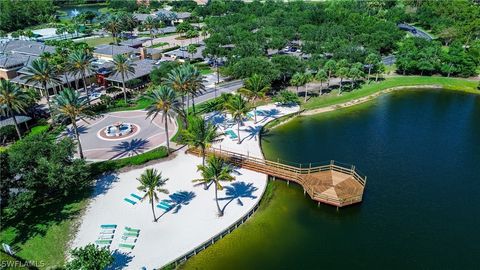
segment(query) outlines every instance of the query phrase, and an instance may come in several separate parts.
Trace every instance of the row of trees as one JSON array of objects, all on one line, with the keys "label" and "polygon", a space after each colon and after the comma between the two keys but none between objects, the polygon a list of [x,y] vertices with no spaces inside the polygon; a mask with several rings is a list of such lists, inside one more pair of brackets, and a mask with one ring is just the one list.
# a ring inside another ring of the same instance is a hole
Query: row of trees
[{"label": "row of trees", "polygon": [[467,77],[475,75],[477,67],[480,65],[480,41],[467,48],[458,41],[453,42],[448,48],[442,47],[440,43],[436,41],[429,41],[419,38],[411,38],[404,41],[399,47],[397,54],[397,61],[396,63],[398,71],[404,74],[417,74],[424,75],[441,74],[447,76],[458,76]]}]

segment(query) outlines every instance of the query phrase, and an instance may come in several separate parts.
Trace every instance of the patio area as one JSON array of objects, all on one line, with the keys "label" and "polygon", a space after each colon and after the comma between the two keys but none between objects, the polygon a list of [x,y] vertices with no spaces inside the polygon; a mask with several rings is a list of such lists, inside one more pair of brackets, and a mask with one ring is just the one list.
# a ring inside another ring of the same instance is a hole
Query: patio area
[{"label": "patio area", "polygon": [[[153,120],[149,118],[147,120],[145,111],[125,111],[123,112],[115,112],[101,115],[94,119],[87,122],[80,120],[77,123],[84,154],[86,159],[99,161],[104,160],[117,159],[137,155],[153,149],[162,145],[166,144],[166,133],[163,120],[161,114]],[[119,124],[131,125],[131,130],[121,136],[106,136],[107,127],[113,127]],[[176,121],[168,122],[168,131],[170,136],[174,135],[177,129]],[[73,136],[73,131],[70,126],[64,134],[67,136]]]}]

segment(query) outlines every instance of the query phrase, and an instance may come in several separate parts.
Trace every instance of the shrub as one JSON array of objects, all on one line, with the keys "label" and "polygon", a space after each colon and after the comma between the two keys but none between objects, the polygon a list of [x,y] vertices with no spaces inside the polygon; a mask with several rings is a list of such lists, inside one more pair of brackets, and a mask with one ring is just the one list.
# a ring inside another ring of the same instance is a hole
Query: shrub
[{"label": "shrub", "polygon": [[122,159],[114,160],[109,160],[101,162],[93,163],[90,165],[91,171],[93,175],[99,175],[103,173],[113,171],[129,166],[141,165],[152,160],[163,158],[167,156],[167,150],[165,146],[162,146],[155,149],[142,154],[137,155],[135,156]]},{"label": "shrub", "polygon": [[6,125],[8,126],[1,127],[0,130],[0,143],[4,143],[6,142],[15,140],[17,137],[17,135],[16,130],[14,125]]},{"label": "shrub", "polygon": [[287,90],[283,90],[281,91],[272,99],[276,102],[278,102],[283,105],[295,104],[299,104],[300,102],[298,97],[297,94]]}]

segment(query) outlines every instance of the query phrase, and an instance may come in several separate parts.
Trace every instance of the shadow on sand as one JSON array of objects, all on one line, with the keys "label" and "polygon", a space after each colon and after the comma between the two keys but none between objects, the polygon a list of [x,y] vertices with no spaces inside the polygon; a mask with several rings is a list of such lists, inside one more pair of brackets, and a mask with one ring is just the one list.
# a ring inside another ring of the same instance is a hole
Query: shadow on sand
[{"label": "shadow on sand", "polygon": [[133,257],[133,256],[130,255],[129,252],[124,252],[117,249],[113,253],[114,261],[112,265],[106,268],[109,270],[115,270],[126,269],[127,264],[132,261]]},{"label": "shadow on sand", "polygon": [[225,186],[225,193],[226,197],[220,198],[219,197],[219,201],[227,201],[227,202],[222,209],[222,213],[226,208],[232,201],[237,200],[237,205],[243,206],[243,203],[241,199],[244,198],[256,199],[258,197],[253,195],[253,194],[258,188],[254,186],[253,187],[253,183],[248,183],[248,184],[242,181],[243,182],[235,182],[233,183],[229,186]]}]

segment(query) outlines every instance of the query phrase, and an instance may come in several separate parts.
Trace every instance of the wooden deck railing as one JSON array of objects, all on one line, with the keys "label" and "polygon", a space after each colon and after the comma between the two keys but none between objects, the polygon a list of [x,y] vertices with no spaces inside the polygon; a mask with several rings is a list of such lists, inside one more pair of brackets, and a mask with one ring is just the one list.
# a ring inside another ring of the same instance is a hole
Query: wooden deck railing
[{"label": "wooden deck railing", "polygon": [[[210,148],[206,150],[206,154],[212,154],[223,158],[240,167],[244,167],[259,172],[297,182],[303,185],[303,177],[298,176],[313,173],[327,171],[335,171],[351,175],[357,182],[365,187],[367,178],[366,176],[362,176],[356,171],[354,166],[347,168],[339,165],[333,160],[326,164],[312,167],[311,165],[298,167],[251,156],[242,154],[227,150],[214,148]],[[189,152],[200,156],[201,154],[199,149],[191,148]]]}]

